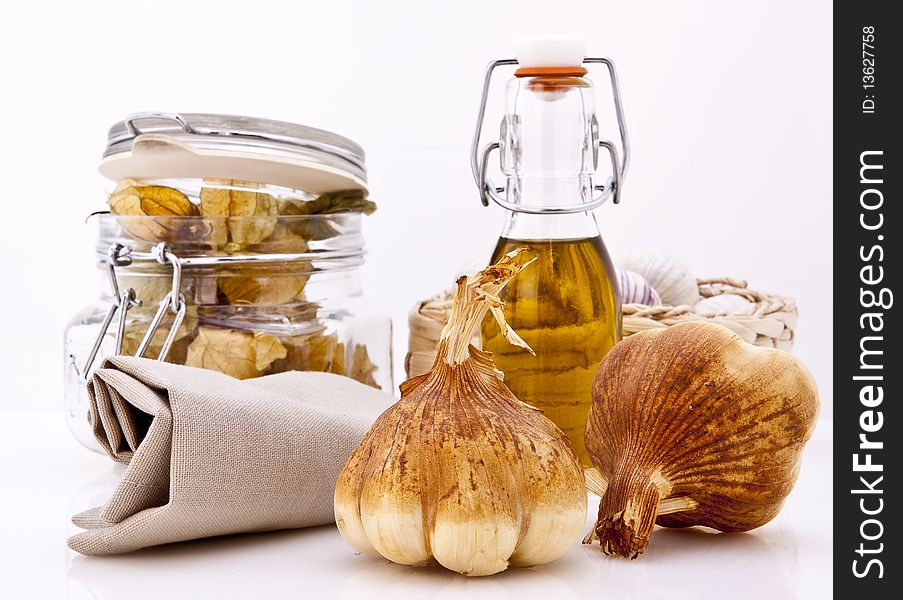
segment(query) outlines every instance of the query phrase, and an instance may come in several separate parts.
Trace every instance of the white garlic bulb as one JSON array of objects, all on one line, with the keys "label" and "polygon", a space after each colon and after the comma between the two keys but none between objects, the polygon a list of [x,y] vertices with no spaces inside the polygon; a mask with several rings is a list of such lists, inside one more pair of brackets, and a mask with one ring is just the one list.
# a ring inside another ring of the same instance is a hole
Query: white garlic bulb
[{"label": "white garlic bulb", "polygon": [[754,303],[742,296],[735,294],[722,294],[705,298],[698,301],[695,306],[697,314],[708,317],[731,314],[736,314],[747,315],[752,314],[755,307]]},{"label": "white garlic bulb", "polygon": [[659,250],[649,249],[644,249],[631,252],[622,260],[620,265],[623,269],[637,273],[646,279],[658,293],[663,304],[671,306],[690,305],[695,305],[699,298],[698,285],[696,279],[687,266],[670,254]]},{"label": "white garlic bulb", "polygon": [[620,291],[622,304],[640,304],[648,306],[661,306],[661,299],[658,293],[646,279],[640,274],[624,269],[618,269]]}]

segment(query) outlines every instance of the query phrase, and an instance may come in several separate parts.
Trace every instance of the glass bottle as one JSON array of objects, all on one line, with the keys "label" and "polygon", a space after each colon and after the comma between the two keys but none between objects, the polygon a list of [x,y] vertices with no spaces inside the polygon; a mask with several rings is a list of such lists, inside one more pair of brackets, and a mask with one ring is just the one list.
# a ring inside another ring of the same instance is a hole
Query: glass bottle
[{"label": "glass bottle", "polygon": [[[506,87],[506,106],[499,143],[487,145],[476,173],[485,205],[490,198],[507,209],[505,224],[492,258],[493,262],[514,248],[525,247],[535,252],[537,260],[510,283],[501,294],[508,323],[535,351],[535,356],[506,342],[492,318],[485,321],[482,331],[483,348],[492,352],[509,388],[521,400],[539,408],[566,433],[584,464],[589,464],[584,441],[584,429],[591,402],[591,386],[596,369],[607,352],[619,341],[621,333],[621,308],[617,276],[592,211],[612,196],[617,203],[626,162],[627,144],[614,66],[606,59],[584,59],[582,52],[574,57],[573,63],[546,62],[530,49],[519,52],[519,68]],[[610,69],[626,161],[619,164],[615,145],[599,138],[593,82],[586,78],[582,62],[602,62]],[[500,166],[507,185],[499,189],[486,179],[489,152],[499,147]],[[603,185],[594,185],[601,146],[610,153],[612,174]],[[498,61],[490,66],[487,84],[493,67],[514,61]],[[531,55],[527,62],[521,54]]]}]

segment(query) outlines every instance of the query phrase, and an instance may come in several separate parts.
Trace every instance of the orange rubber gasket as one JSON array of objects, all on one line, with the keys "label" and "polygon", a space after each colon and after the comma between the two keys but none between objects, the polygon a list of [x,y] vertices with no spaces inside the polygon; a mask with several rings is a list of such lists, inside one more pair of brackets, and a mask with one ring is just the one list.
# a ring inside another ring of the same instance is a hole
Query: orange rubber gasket
[{"label": "orange rubber gasket", "polygon": [[581,77],[587,74],[587,69],[581,66],[573,66],[569,67],[520,67],[515,72],[515,77],[555,76],[566,76]]}]

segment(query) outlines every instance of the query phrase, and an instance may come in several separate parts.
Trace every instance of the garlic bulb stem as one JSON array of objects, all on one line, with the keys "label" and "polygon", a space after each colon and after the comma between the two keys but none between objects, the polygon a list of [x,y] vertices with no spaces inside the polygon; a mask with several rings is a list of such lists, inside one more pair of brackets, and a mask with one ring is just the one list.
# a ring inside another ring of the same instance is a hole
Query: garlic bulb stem
[{"label": "garlic bulb stem", "polygon": [[[657,515],[671,514],[696,509],[699,503],[691,497],[683,496],[675,496],[662,499],[658,504]],[[585,484],[587,489],[601,498],[606,493],[608,486],[608,482],[605,477],[598,468],[594,467],[586,468],[584,473],[585,479]]]},{"label": "garlic bulb stem", "polygon": [[519,248],[507,254],[497,263],[488,267],[472,277],[462,276],[456,281],[457,289],[450,317],[440,335],[440,342],[446,342],[447,350],[444,355],[438,354],[446,363],[452,366],[459,365],[470,357],[469,347],[473,338],[477,334],[487,312],[491,312],[506,339],[512,344],[523,348],[535,355],[531,347],[506,324],[503,311],[504,304],[497,295],[511,279],[538,258],[525,249]]},{"label": "garlic bulb stem", "polygon": [[658,470],[651,473],[634,472],[615,477],[600,501],[595,533],[605,554],[614,554],[635,559],[646,547],[655,525],[659,504],[670,492],[671,487]]}]

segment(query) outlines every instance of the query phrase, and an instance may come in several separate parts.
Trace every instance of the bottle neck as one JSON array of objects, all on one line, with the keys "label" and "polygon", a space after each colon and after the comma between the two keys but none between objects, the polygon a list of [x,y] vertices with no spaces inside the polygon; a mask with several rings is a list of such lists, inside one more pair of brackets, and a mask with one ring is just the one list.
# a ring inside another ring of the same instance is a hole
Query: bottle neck
[{"label": "bottle neck", "polygon": [[507,178],[506,195],[507,201],[517,205],[553,209],[557,207],[570,206],[590,203],[593,199],[593,186],[592,177],[588,174],[562,176],[553,174],[549,175],[542,174],[527,176],[516,173]]},{"label": "bottle neck", "polygon": [[591,82],[581,77],[552,75],[540,75],[532,77],[516,77],[508,82],[506,98],[506,114],[501,126],[500,145],[501,172],[506,176],[505,195],[507,202],[540,213],[512,212],[507,215],[503,236],[510,239],[527,240],[558,240],[594,238],[600,235],[593,212],[555,213],[556,209],[586,205],[593,203],[598,127],[594,113],[594,96]]},{"label": "bottle neck", "polygon": [[564,240],[593,238],[599,236],[599,230],[594,214],[590,212],[563,214],[533,214],[508,211],[502,233],[503,238],[515,240]]},{"label": "bottle neck", "polygon": [[553,171],[549,173],[537,173],[526,176],[516,171],[507,177],[506,198],[509,203],[520,206],[544,209],[540,214],[511,211],[507,213],[502,236],[509,239],[526,240],[559,240],[592,238],[599,235],[598,226],[592,211],[560,214],[552,212],[556,208],[591,203],[593,198],[593,185],[590,173],[562,174]]}]

